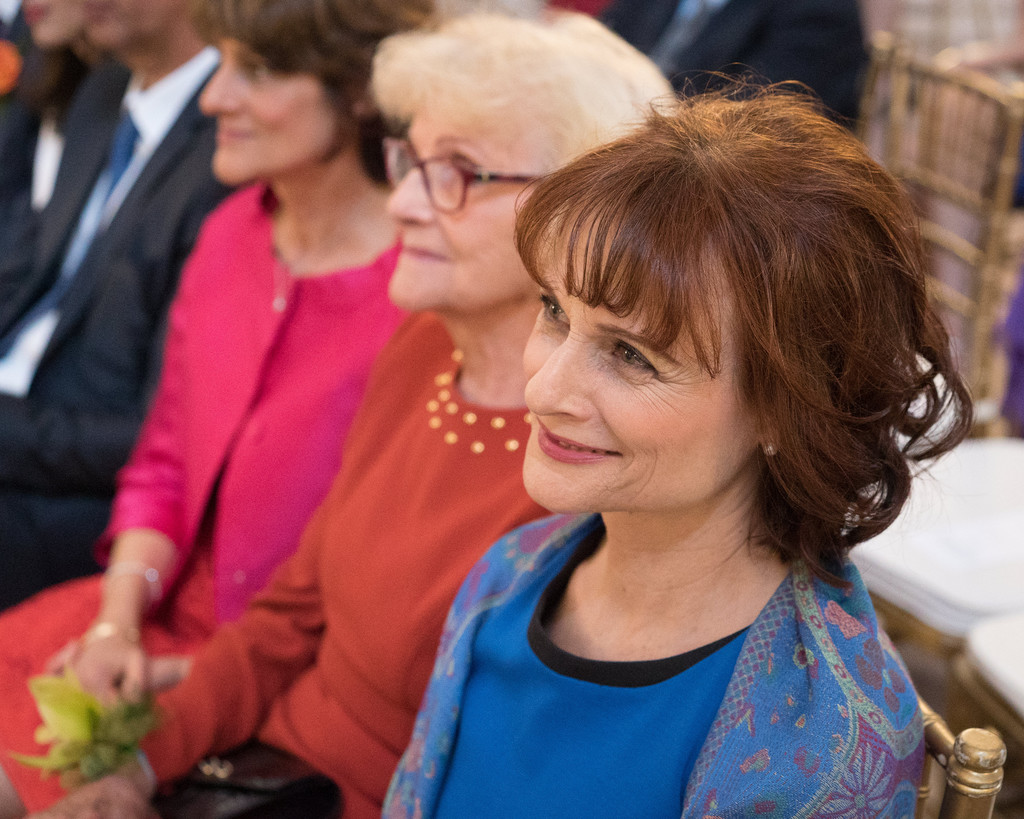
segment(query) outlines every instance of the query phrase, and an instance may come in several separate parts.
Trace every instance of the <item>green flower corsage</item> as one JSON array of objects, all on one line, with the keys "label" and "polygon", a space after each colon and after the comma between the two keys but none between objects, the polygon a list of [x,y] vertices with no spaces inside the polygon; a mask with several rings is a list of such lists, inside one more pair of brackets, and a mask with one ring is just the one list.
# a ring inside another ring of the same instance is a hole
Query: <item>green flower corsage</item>
[{"label": "green flower corsage", "polygon": [[69,670],[63,675],[42,675],[30,679],[28,684],[43,722],[34,734],[37,743],[50,746],[49,753],[41,756],[11,754],[16,761],[41,770],[43,778],[58,773],[62,787],[70,790],[86,781],[96,780],[136,759],[141,739],[157,724],[157,714],[151,697],[138,702],[119,701],[108,707],[103,706],[96,697],[84,691],[74,674]]}]

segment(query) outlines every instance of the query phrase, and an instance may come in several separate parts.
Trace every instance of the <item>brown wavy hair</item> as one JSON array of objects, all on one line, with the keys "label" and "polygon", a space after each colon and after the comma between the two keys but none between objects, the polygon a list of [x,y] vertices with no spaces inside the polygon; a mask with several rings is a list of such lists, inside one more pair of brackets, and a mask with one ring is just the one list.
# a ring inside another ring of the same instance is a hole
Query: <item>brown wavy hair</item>
[{"label": "brown wavy hair", "polygon": [[738,84],[714,93],[690,96],[652,113],[638,131],[585,155],[539,182],[517,215],[517,245],[528,271],[540,284],[560,275],[567,293],[623,316],[639,316],[650,344],[662,352],[688,340],[701,367],[713,376],[721,370],[723,303],[727,302],[738,351],[741,386],[759,425],[761,474],[755,534],[787,561],[803,559],[816,575],[835,583],[837,561],[854,545],[875,536],[893,522],[909,495],[913,461],[936,457],[961,442],[971,425],[969,392],[953,365],[947,333],[927,299],[923,251],[914,206],[898,182],[882,169],[848,131],[828,119],[807,96],[776,85],[762,90]]},{"label": "brown wavy hair", "polygon": [[[355,123],[363,163],[372,177],[380,182],[385,179],[380,142],[385,133],[383,119],[373,110],[368,93],[373,55],[381,40],[393,34],[418,27],[431,19],[433,0],[276,0],[192,0],[191,11],[197,30],[211,44],[226,38],[238,40],[266,62],[267,67],[276,72],[312,74],[324,85],[342,120]],[[356,113],[357,102],[367,110]]]},{"label": "brown wavy hair", "polygon": [[26,55],[23,69],[16,94],[38,116],[54,115],[61,124],[76,90],[89,71],[90,66],[70,46],[62,46],[49,49],[30,49]]}]

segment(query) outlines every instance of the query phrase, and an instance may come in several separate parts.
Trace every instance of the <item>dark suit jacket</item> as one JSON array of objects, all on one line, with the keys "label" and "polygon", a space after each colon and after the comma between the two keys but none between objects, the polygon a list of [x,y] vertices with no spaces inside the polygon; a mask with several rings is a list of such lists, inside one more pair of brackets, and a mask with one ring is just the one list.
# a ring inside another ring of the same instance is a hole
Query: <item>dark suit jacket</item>
[{"label": "dark suit jacket", "polygon": [[39,117],[15,96],[9,100],[3,117],[0,117],[0,258],[4,257],[17,243],[30,240],[33,217],[31,205],[31,192],[34,156],[40,124]]},{"label": "dark suit jacket", "polygon": [[[68,101],[86,75],[86,66],[75,57],[49,54],[32,45],[26,50],[18,88],[6,102],[4,115],[0,119],[0,259],[18,242],[31,241],[31,230],[35,217],[31,202],[36,147],[41,127],[40,109],[49,107],[57,118],[58,128],[63,129],[63,119]],[[50,94],[48,100],[32,99],[32,89],[37,93],[40,80],[55,68],[51,60],[58,60],[61,67],[61,91]]]},{"label": "dark suit jacket", "polygon": [[[105,523],[114,486],[115,471],[127,460],[159,373],[165,315],[185,259],[195,242],[202,220],[227,191],[211,176],[215,124],[199,112],[196,94],[151,157],[106,230],[95,237],[62,304],[59,321],[26,398],[0,396],[0,607],[40,587],[92,569],[91,545]],[[69,111],[65,125],[66,145],[52,198],[39,220],[35,246],[0,258],[0,333],[5,332],[54,281],[81,211],[104,164],[130,74],[112,62],[95,70],[83,83]]]},{"label": "dark suit jacket", "polygon": [[[677,90],[704,71],[723,71],[729,74],[744,73],[738,63],[773,82],[797,80],[812,88],[832,111],[848,119],[856,116],[860,76],[867,62],[858,0],[730,0],[709,18],[705,27],[686,49],[676,54],[665,72]],[[649,53],[673,17],[679,0],[614,0],[601,17],[611,27],[640,50]],[[699,90],[708,83],[704,77],[694,83]]]},{"label": "dark suit jacket", "polygon": [[24,18],[23,9],[19,6],[18,10],[11,21],[9,30],[6,39],[20,45],[27,43],[31,37],[31,32]]}]

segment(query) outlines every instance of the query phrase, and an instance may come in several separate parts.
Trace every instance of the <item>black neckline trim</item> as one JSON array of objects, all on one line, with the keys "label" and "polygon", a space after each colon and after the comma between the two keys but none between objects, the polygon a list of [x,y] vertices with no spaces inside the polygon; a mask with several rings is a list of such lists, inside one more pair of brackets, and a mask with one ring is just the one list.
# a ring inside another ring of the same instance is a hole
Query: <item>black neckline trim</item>
[{"label": "black neckline trim", "polygon": [[585,658],[564,651],[551,640],[545,624],[563,595],[573,571],[597,550],[603,538],[603,527],[598,527],[581,542],[565,565],[541,594],[530,621],[527,634],[530,647],[543,664],[560,675],[592,683],[615,687],[642,687],[661,683],[687,670],[746,632],[745,628],[711,643],[671,657],[640,661],[604,661]]}]

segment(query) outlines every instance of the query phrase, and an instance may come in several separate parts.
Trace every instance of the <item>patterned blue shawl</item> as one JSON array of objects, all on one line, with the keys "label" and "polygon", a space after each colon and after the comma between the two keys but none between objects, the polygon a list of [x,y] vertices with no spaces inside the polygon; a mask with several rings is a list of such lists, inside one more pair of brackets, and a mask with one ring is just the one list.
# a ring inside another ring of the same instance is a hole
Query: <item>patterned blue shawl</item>
[{"label": "patterned blue shawl", "polygon": [[[869,596],[854,565],[846,561],[837,572],[852,585],[847,592],[814,579],[801,564],[795,565],[748,631],[724,698],[686,786],[682,817],[700,819],[750,816],[760,819],[912,817],[924,754],[922,723],[915,691],[898,656],[877,623]],[[382,814],[389,819],[419,819],[432,816],[450,759],[475,634],[489,609],[498,606],[549,561],[572,551],[583,538],[603,525],[599,516],[576,517],[556,516],[521,527],[496,543],[471,571],[450,610],[431,679],[409,744],[392,781]]]}]

